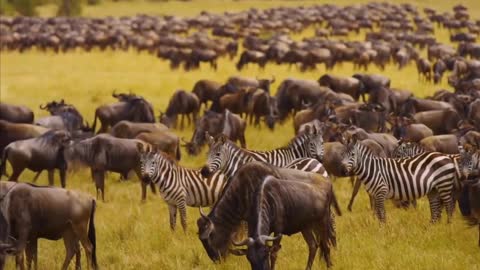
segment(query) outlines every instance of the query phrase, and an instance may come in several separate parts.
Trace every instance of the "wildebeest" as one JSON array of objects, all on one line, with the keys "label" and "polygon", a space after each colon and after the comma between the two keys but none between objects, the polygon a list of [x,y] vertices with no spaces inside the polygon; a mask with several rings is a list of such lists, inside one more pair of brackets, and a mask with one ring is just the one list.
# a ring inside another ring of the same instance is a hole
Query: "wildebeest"
[{"label": "wildebeest", "polygon": [[41,135],[50,130],[44,127],[39,126],[30,124],[16,123],[11,123],[4,120],[0,120],[0,151],[2,151],[6,146],[12,142],[19,140],[23,140],[33,138]]},{"label": "wildebeest", "polygon": [[89,127],[83,123],[83,117],[77,109],[73,105],[65,103],[63,99],[59,102],[55,101],[49,102],[45,105],[40,105],[40,109],[50,112],[51,116],[44,117],[36,120],[35,124],[54,129],[65,129],[71,132],[82,129],[89,129]]},{"label": "wildebeest", "polygon": [[[254,197],[254,192],[264,181],[267,176],[272,176],[282,179],[288,179],[304,183],[318,184],[323,185],[329,185],[329,183],[314,173],[307,173],[294,170],[276,168],[261,162],[251,162],[241,167],[229,184],[224,190],[223,194],[207,216],[202,213],[202,217],[197,220],[197,224],[199,229],[199,237],[209,257],[214,261],[218,261],[227,255],[227,249],[230,242],[232,233],[237,229],[242,220],[247,220],[252,212],[252,208]],[[332,230],[330,235],[333,243],[335,243],[334,231],[333,227],[324,227],[325,230]],[[310,249],[310,254],[314,254],[317,247],[315,244],[313,252]],[[341,214],[338,208],[336,213]],[[277,250],[272,253],[278,252],[278,244]],[[313,231],[307,231],[308,234]]]},{"label": "wildebeest", "polygon": [[206,107],[208,101],[212,101],[218,100],[221,94],[219,90],[222,85],[221,83],[215,81],[209,80],[200,80],[195,83],[192,92],[198,97],[200,104],[205,104]]},{"label": "wildebeest", "polygon": [[443,135],[439,135],[431,136],[425,138],[420,141],[420,145],[427,151],[436,152],[440,152],[446,154],[457,154],[459,150],[458,149],[458,139],[455,135],[451,134],[447,134]]},{"label": "wildebeest", "polygon": [[[134,170],[140,180],[141,177],[139,163],[139,154],[137,150],[137,143],[142,143],[142,140],[117,138],[107,134],[101,134],[94,137],[77,142],[66,148],[65,155],[66,159],[69,164],[78,162],[82,165],[88,166],[91,170],[91,174],[96,186],[97,199],[101,191],[102,201],[105,197],[105,190],[104,185],[105,177],[105,173],[109,171],[120,173],[123,178],[127,179],[130,171]],[[142,200],[146,200],[146,186],[142,182]],[[152,184],[152,191],[155,192]]]},{"label": "wildebeest", "polygon": [[220,96],[219,103],[221,112],[225,111],[223,110],[228,110],[232,112],[241,116],[242,116],[244,115],[242,114],[247,112],[248,97],[248,93],[250,89],[241,89],[233,93],[226,94],[221,97]]},{"label": "wildebeest", "polygon": [[[336,244],[330,209],[333,200],[332,184],[326,180],[312,184],[295,181],[281,180],[271,176],[267,176],[254,192],[253,196],[252,209],[248,216],[248,238],[239,243],[233,243],[237,246],[247,245],[247,250],[240,252],[245,252],[250,263],[252,269],[270,269],[270,259],[272,259],[272,266],[274,266],[277,250],[271,253],[267,242],[273,242],[274,249],[280,245],[280,241],[283,234],[290,235],[301,232],[309,248],[308,260],[306,269],[311,269],[318,247],[326,262],[327,267],[331,267],[330,246]],[[273,233],[273,238],[269,235]]]},{"label": "wildebeest", "polygon": [[80,269],[80,241],[85,251],[89,268],[97,269],[95,222],[95,213],[96,203],[94,199],[82,193],[53,187],[40,187],[24,183],[0,182],[0,268],[4,269],[5,255],[15,255],[17,259],[17,266],[24,270],[23,259],[23,253],[26,252],[27,268],[31,269],[32,260],[36,270],[37,266],[37,243],[39,238],[44,238],[50,240],[58,240],[63,238],[66,251],[66,256],[61,268],[66,270],[72,258],[76,254],[76,269]]},{"label": "wildebeest", "polygon": [[268,93],[261,89],[258,89],[252,93],[247,105],[247,115],[250,119],[250,124],[254,123],[257,127],[260,123],[260,118],[263,117],[266,125],[272,130],[274,129],[275,122],[278,114],[277,110],[277,106],[275,97],[270,96]]},{"label": "wildebeest", "polygon": [[387,77],[382,75],[376,74],[354,74],[352,77],[357,79],[362,82],[362,83],[364,87],[364,91],[362,92],[369,93],[373,90],[375,90],[383,87],[388,88],[390,87],[390,79]]},{"label": "wildebeest", "polygon": [[145,132],[155,132],[169,130],[166,126],[160,123],[140,123],[123,120],[113,126],[111,130],[110,129],[110,134],[115,137],[133,139],[139,134]]},{"label": "wildebeest", "polygon": [[212,136],[216,136],[220,134],[224,134],[231,140],[235,142],[239,141],[242,148],[246,148],[245,132],[246,126],[246,122],[237,115],[227,110],[222,113],[218,113],[211,111],[205,112],[204,116],[197,121],[195,129],[190,142],[186,142],[185,146],[189,155],[196,155],[206,142],[205,132]]},{"label": "wildebeest", "polygon": [[184,90],[177,90],[172,96],[170,100],[167,108],[165,112],[160,114],[160,122],[164,124],[168,127],[175,127],[176,125],[177,116],[181,115],[180,129],[183,129],[184,125],[184,117],[186,116],[189,123],[193,121],[194,122],[196,121],[197,115],[200,108],[200,103],[198,97],[193,93],[188,92]]},{"label": "wildebeest", "polygon": [[34,115],[32,111],[28,108],[26,106],[9,104],[2,102],[0,102],[0,120],[5,120],[14,123],[32,123],[34,119]]},{"label": "wildebeest", "polygon": [[432,129],[435,135],[449,134],[455,129],[456,129],[458,124],[461,119],[459,115],[456,111],[451,109],[445,110],[436,110],[420,112],[415,114],[413,118],[417,123],[421,123]]},{"label": "wildebeest", "polygon": [[172,132],[165,130],[164,131],[144,132],[138,134],[135,138],[143,141],[149,144],[156,149],[161,151],[169,155],[179,161],[181,158],[180,144],[180,140],[178,136]]},{"label": "wildebeest", "polygon": [[53,185],[54,169],[59,169],[61,185],[64,189],[66,185],[66,177],[67,163],[64,157],[64,150],[71,142],[71,137],[68,131],[60,130],[51,130],[38,137],[25,140],[16,141],[10,144],[3,150],[1,160],[0,169],[0,173],[5,174],[7,160],[9,161],[12,167],[13,171],[8,181],[17,181],[22,172],[27,168],[36,172],[40,172],[43,170],[48,170],[48,175],[49,185]]},{"label": "wildebeest", "polygon": [[272,77],[272,79],[261,79],[255,78],[257,79],[237,76],[231,76],[227,81],[224,86],[228,91],[229,92],[234,92],[240,89],[252,88],[257,89],[262,89],[269,93],[270,91],[270,85],[274,83],[275,81],[275,77]]},{"label": "wildebeest", "polygon": [[331,89],[336,92],[340,92],[348,94],[353,97],[355,101],[358,101],[361,95],[365,102],[364,91],[364,86],[361,80],[351,77],[341,77],[328,74],[324,74],[326,75],[321,76],[318,81],[321,86],[325,86]]},{"label": "wildebeest", "polygon": [[101,123],[101,127],[98,132],[99,133],[107,132],[108,128],[112,127],[121,120],[126,120],[136,122],[154,123],[155,119],[152,105],[142,97],[139,97],[133,94],[114,94],[112,95],[120,101],[112,104],[99,106],[95,112],[94,121],[91,128],[95,131],[96,129],[97,118]]},{"label": "wildebeest", "polygon": [[249,63],[256,63],[260,66],[259,67],[263,69],[267,63],[267,59],[265,53],[258,51],[249,50],[245,50],[241,55],[237,64],[236,65],[237,70],[242,70],[244,66],[248,64]]},{"label": "wildebeest", "polygon": [[424,124],[420,124],[414,123],[413,119],[405,117],[397,117],[393,116],[388,120],[391,124],[391,130],[393,135],[398,139],[402,139],[406,141],[418,142],[424,138],[431,136],[433,136],[433,131]]}]

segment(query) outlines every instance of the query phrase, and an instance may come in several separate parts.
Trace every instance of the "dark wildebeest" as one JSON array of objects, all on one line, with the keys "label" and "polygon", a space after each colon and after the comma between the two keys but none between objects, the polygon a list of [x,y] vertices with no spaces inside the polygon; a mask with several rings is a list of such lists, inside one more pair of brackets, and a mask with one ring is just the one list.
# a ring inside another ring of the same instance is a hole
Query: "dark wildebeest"
[{"label": "dark wildebeest", "polygon": [[201,119],[197,123],[192,137],[191,142],[186,142],[185,146],[189,155],[197,155],[201,148],[206,142],[206,136],[205,138],[206,131],[210,135],[215,137],[220,134],[224,134],[233,142],[239,141],[242,148],[246,148],[245,134],[246,122],[239,116],[230,112],[229,109],[222,113],[218,113],[211,111],[207,111]]},{"label": "dark wildebeest", "polygon": [[[390,79],[387,77],[382,75],[376,74],[354,74],[352,77],[357,79],[362,82],[364,87],[362,93],[368,93],[369,93],[374,90],[382,88],[390,88]],[[362,94],[362,99],[365,103],[364,95]]]},{"label": "dark wildebeest", "polygon": [[442,59],[438,59],[433,65],[433,80],[435,84],[437,84],[441,82],[444,73],[447,69],[447,67],[445,63]]},{"label": "dark wildebeest", "polygon": [[110,132],[111,135],[115,137],[122,138],[133,139],[139,134],[145,132],[153,132],[169,130],[166,126],[160,123],[143,123],[131,122],[126,120],[122,120],[113,126]]},{"label": "dark wildebeest", "polygon": [[[186,114],[189,123],[196,121],[197,115],[200,108],[200,103],[198,97],[193,93],[188,92],[184,90],[177,90],[173,95],[170,100],[167,108],[165,112],[160,114],[160,122],[164,124],[168,127],[176,127],[177,116],[181,115],[180,129],[183,129],[184,125],[184,118]],[[190,117],[191,114],[192,120]]]},{"label": "dark wildebeest", "polygon": [[355,101],[358,101],[361,95],[365,101],[363,90],[364,92],[364,87],[362,82],[356,78],[350,77],[341,77],[328,74],[324,74],[326,75],[321,76],[318,81],[320,85],[328,87],[334,91],[348,94],[353,97]]},{"label": "dark wildebeest", "polygon": [[245,89],[241,89],[233,93],[225,94],[219,99],[219,103],[221,111],[228,110],[232,112],[241,116],[242,116],[244,115],[242,114],[247,112],[248,96],[248,91]]},{"label": "dark wildebeest", "polygon": [[143,132],[138,134],[135,138],[143,141],[149,144],[156,149],[160,150],[174,158],[178,161],[181,159],[180,140],[178,136],[172,132],[167,130],[163,130],[165,131]]},{"label": "dark wildebeest", "polygon": [[458,147],[458,139],[456,135],[450,134],[441,135],[431,136],[425,138],[420,141],[420,145],[427,151],[434,152],[440,152],[446,154],[456,154],[459,152]]},{"label": "dark wildebeest", "polygon": [[406,141],[418,142],[424,138],[431,136],[433,136],[433,131],[424,124],[420,124],[414,123],[413,119],[405,117],[400,117],[390,116],[389,120],[391,127],[392,134],[398,139],[402,139]]},{"label": "dark wildebeest", "polygon": [[[277,168],[267,164],[259,162],[251,162],[241,167],[231,181],[225,188],[223,194],[207,216],[202,213],[202,217],[197,220],[197,224],[199,229],[199,237],[209,257],[214,261],[218,261],[227,255],[232,233],[240,226],[242,220],[247,220],[253,209],[254,191],[258,189],[262,184],[267,176],[272,176],[281,179],[288,179],[307,184],[323,186],[330,186],[330,188],[324,188],[331,191],[331,184],[322,177],[314,173],[308,173],[295,170]],[[333,220],[329,214],[329,226],[322,228],[330,231],[329,238],[334,245],[336,242],[334,229],[332,224]],[[272,268],[274,266],[276,254],[279,249],[278,242],[272,253]],[[310,249],[309,260],[311,255],[314,255],[318,245],[313,245],[314,250]],[[311,228],[305,232],[311,235],[314,228]],[[336,212],[341,215],[340,209],[336,209]]]},{"label": "dark wildebeest", "polygon": [[[245,253],[253,269],[269,269],[274,266],[282,235],[291,235],[301,232],[309,248],[308,260],[306,269],[311,269],[318,247],[326,262],[327,268],[332,266],[330,255],[330,247],[336,244],[334,227],[330,207],[334,199],[332,184],[326,180],[312,184],[295,181],[281,180],[268,175],[253,193],[252,209],[248,216],[248,238],[239,243],[233,243],[237,246],[247,246],[247,250],[234,250],[238,253]],[[271,252],[268,242],[273,242],[273,252]],[[270,236],[271,232],[275,236]]]},{"label": "dark wildebeest", "polygon": [[28,107],[19,105],[14,105],[1,102],[0,103],[0,120],[5,120],[14,123],[32,123],[34,119],[34,115],[33,113]]},{"label": "dark wildebeest", "polygon": [[5,147],[12,142],[19,140],[23,140],[33,138],[41,135],[50,130],[44,127],[39,126],[30,124],[16,123],[11,123],[4,120],[0,120],[0,152],[2,152]]},{"label": "dark wildebeest", "polygon": [[101,127],[98,133],[102,133],[107,132],[108,128],[113,126],[121,120],[128,120],[134,122],[154,123],[155,119],[152,105],[143,98],[136,96],[133,94],[113,94],[119,101],[119,102],[107,105],[102,105],[96,109],[92,128],[94,132],[96,128],[97,118],[101,121]]},{"label": "dark wildebeest", "polygon": [[277,111],[277,106],[275,97],[270,96],[268,93],[261,89],[257,89],[251,96],[248,102],[247,107],[247,115],[250,119],[250,124],[254,122],[257,127],[260,123],[260,118],[264,116],[265,125],[273,131],[275,123],[278,114]]},{"label": "dark wildebeest", "polygon": [[[60,174],[61,185],[64,189],[66,185],[66,176],[67,164],[64,157],[64,151],[65,147],[72,142],[71,137],[68,131],[60,130],[51,130],[38,137],[30,139],[17,141],[11,143],[3,150],[1,160],[0,169],[0,173],[6,175],[6,162],[9,161],[12,167],[13,171],[8,181],[17,181],[22,172],[27,168],[36,172],[40,172],[43,170],[48,170],[48,175],[49,185],[54,185],[54,169],[58,169]],[[38,174],[34,179],[38,178]]]},{"label": "dark wildebeest", "polygon": [[[80,141],[66,148],[65,155],[68,164],[78,162],[82,165],[90,167],[92,177],[95,183],[98,198],[100,191],[102,196],[102,200],[104,200],[105,190],[104,186],[105,176],[105,172],[110,171],[120,173],[123,179],[127,179],[130,171],[134,170],[140,180],[141,178],[139,163],[139,154],[137,150],[137,143],[144,143],[140,140],[134,139],[125,139],[117,138],[107,134],[101,134],[94,137]],[[141,180],[142,187],[142,200],[146,200],[146,187]],[[155,192],[152,184],[152,191]]]},{"label": "dark wildebeest", "polygon": [[219,90],[221,88],[222,84],[215,81],[209,80],[200,80],[195,83],[192,92],[198,97],[200,104],[205,104],[205,106],[207,106],[207,102],[210,101],[214,101],[219,99],[221,94]]},{"label": "dark wildebeest", "polygon": [[50,240],[58,240],[63,238],[66,251],[66,256],[61,269],[66,270],[72,258],[76,254],[76,269],[80,269],[80,241],[86,253],[88,268],[97,269],[95,222],[94,224],[96,201],[88,195],[69,190],[52,187],[39,187],[24,183],[0,182],[0,268],[3,269],[5,261],[5,255],[13,255],[17,257],[17,268],[24,269],[24,252],[26,253],[27,263],[27,268],[31,269],[32,260],[37,270],[37,243],[39,238],[44,238]]},{"label": "dark wildebeest", "polygon": [[420,80],[422,77],[427,81],[431,81],[432,79],[432,66],[429,60],[422,58],[420,58],[416,60],[416,65]]},{"label": "dark wildebeest", "polygon": [[73,105],[65,103],[63,99],[59,102],[53,101],[48,103],[45,105],[40,105],[40,109],[50,112],[51,116],[41,118],[35,121],[35,124],[54,129],[65,129],[71,132],[76,130],[88,128],[88,125],[84,125],[83,121],[83,117],[77,109]]}]

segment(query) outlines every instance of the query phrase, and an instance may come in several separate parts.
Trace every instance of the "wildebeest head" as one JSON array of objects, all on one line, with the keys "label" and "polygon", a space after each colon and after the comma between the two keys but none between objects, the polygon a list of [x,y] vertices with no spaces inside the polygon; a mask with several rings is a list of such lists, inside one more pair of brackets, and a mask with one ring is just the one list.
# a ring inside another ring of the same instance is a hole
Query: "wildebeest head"
[{"label": "wildebeest head", "polygon": [[274,83],[275,81],[275,76],[272,76],[272,79],[259,79],[257,78],[258,83],[258,87],[259,89],[263,89],[268,93],[270,93],[270,85]]},{"label": "wildebeest head", "polygon": [[210,259],[215,262],[220,262],[221,258],[225,257],[227,253],[228,241],[225,240],[221,232],[217,232],[214,224],[209,216],[203,213],[202,209],[200,207],[200,211],[201,217],[197,221],[197,225],[199,230],[198,233],[199,238],[207,253]]},{"label": "wildebeest head", "polygon": [[127,102],[136,98],[138,98],[138,96],[136,94],[132,93],[131,92],[127,94],[128,93],[119,93],[117,94],[115,90],[114,90],[112,94],[112,98],[113,97],[117,99],[122,102]]},{"label": "wildebeest head", "polygon": [[62,98],[59,102],[55,101],[49,102],[45,105],[39,105],[40,109],[45,110],[49,112],[53,115],[54,115],[57,110],[62,107],[66,105],[63,99]]},{"label": "wildebeest head", "polygon": [[208,155],[207,162],[205,166],[201,170],[202,176],[207,177],[212,174],[223,169],[229,159],[228,152],[225,146],[228,142],[228,138],[223,134],[218,135],[215,139],[206,132],[206,136],[210,149]]},{"label": "wildebeest head", "polygon": [[279,235],[274,237],[266,235],[261,235],[257,238],[249,237],[242,241],[238,243],[232,241],[235,246],[240,247],[247,246],[247,249],[237,249],[232,251],[233,254],[238,255],[242,255],[246,254],[247,258],[251,265],[251,269],[258,270],[266,270],[270,269],[270,252],[273,247],[269,246],[267,242],[280,241],[282,236],[280,233]]},{"label": "wildebeest head", "polygon": [[169,116],[165,113],[161,111],[160,110],[159,121],[159,122],[163,124],[169,128],[172,128],[174,125],[176,121],[176,115]]}]

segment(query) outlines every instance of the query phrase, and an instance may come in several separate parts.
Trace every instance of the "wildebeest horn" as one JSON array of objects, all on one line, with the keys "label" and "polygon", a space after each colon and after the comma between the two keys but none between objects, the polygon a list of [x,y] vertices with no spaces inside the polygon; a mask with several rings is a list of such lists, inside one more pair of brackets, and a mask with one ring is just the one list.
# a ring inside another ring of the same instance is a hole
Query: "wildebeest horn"
[{"label": "wildebeest horn", "polygon": [[43,110],[45,110],[47,108],[46,105],[44,105],[40,104],[39,108]]},{"label": "wildebeest horn", "polygon": [[249,237],[239,242],[234,241],[233,239],[231,240],[233,245],[236,246],[246,246],[244,245],[250,246],[254,243],[254,239],[250,237]]},{"label": "wildebeest horn", "polygon": [[118,96],[118,94],[116,94],[116,89],[114,89],[112,95],[113,97],[117,98]]},{"label": "wildebeest horn", "polygon": [[267,243],[265,242],[272,241],[281,240],[282,236],[282,234],[280,234],[276,236],[261,235],[259,236],[259,240],[261,244],[265,245]]},{"label": "wildebeest horn", "polygon": [[203,212],[203,211],[202,207],[199,207],[199,210],[201,217],[208,219],[210,218]]},{"label": "wildebeest horn", "polygon": [[229,249],[229,252],[234,255],[237,256],[242,256],[246,255],[247,251],[247,249]]},{"label": "wildebeest horn", "polygon": [[276,79],[274,75],[272,75],[272,79],[271,79],[270,83],[274,83]]}]

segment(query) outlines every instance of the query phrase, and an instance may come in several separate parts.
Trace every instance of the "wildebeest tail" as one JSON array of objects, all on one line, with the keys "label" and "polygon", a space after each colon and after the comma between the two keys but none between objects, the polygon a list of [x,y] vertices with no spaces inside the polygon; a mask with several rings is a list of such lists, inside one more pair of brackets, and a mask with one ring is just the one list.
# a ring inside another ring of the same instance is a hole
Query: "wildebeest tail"
[{"label": "wildebeest tail", "polygon": [[341,210],[335,194],[333,190],[333,187],[332,189],[332,199],[331,204],[332,202],[334,209],[335,207],[335,211],[338,216],[342,216],[342,212]]},{"label": "wildebeest tail", "polygon": [[96,254],[96,236],[94,219],[96,207],[96,201],[94,200],[92,200],[92,207],[90,215],[90,219],[88,233],[88,237],[92,245],[92,263],[96,270],[98,268]]},{"label": "wildebeest tail", "polygon": [[6,166],[7,158],[9,149],[7,146],[2,152],[2,154],[0,162],[0,179],[2,175],[3,175],[7,176],[6,171]]},{"label": "wildebeest tail", "polygon": [[181,153],[180,146],[180,142],[181,141],[177,140],[176,151],[176,160],[179,161],[181,160]]}]

